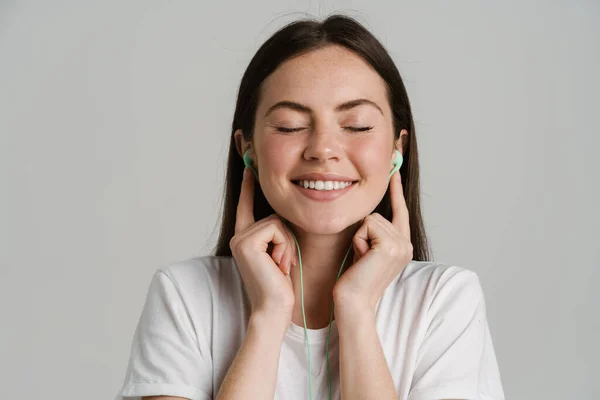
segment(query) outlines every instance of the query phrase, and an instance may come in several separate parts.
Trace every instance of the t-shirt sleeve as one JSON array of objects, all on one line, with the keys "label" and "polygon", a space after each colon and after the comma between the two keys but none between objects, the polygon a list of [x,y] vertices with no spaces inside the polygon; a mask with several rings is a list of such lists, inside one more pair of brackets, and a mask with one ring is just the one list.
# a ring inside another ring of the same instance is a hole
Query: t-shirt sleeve
[{"label": "t-shirt sleeve", "polygon": [[143,396],[171,395],[196,400],[212,400],[212,362],[211,356],[204,346],[200,346],[198,337],[189,313],[180,291],[170,276],[158,269],[151,281],[143,309],[134,336],[124,385],[115,399],[139,399]]},{"label": "t-shirt sleeve", "polygon": [[429,306],[426,320],[428,324],[417,358],[415,371],[408,400],[459,399],[492,400],[504,400],[499,371],[489,331],[484,295],[477,275],[471,271],[462,268],[459,272],[446,274],[438,283],[438,288]]}]

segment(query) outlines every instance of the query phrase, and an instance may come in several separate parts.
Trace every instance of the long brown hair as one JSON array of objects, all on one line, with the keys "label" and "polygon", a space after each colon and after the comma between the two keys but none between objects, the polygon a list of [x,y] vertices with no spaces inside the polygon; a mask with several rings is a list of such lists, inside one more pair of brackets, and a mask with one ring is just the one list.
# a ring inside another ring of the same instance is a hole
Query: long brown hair
[{"label": "long brown hair", "polygon": [[[280,64],[293,57],[330,45],[340,45],[356,53],[375,69],[387,84],[387,96],[393,115],[394,136],[397,141],[402,128],[408,130],[408,137],[404,147],[404,161],[400,171],[402,178],[405,198],[409,214],[413,259],[417,261],[430,261],[430,256],[428,244],[420,209],[420,195],[418,153],[413,116],[404,83],[393,61],[383,46],[367,29],[354,19],[345,15],[333,14],[321,22],[311,19],[303,19],[288,24],[277,31],[260,47],[250,62],[242,78],[239,89],[232,127],[226,176],[222,219],[220,233],[214,252],[215,256],[231,256],[230,241],[234,234],[237,205],[239,200],[244,164],[237,150],[234,135],[236,129],[241,129],[245,140],[249,141],[253,138],[256,111],[259,101],[260,85]],[[258,184],[256,184],[254,210],[254,214],[257,221],[274,213]],[[391,221],[392,213],[388,188],[384,197],[374,211]]]}]

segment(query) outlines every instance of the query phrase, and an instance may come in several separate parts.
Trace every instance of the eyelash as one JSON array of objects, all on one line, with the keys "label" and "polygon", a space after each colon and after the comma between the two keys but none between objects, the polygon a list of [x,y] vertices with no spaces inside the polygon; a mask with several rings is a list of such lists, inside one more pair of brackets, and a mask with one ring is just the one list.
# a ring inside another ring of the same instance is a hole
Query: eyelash
[{"label": "eyelash", "polygon": [[[372,126],[369,126],[365,127],[343,127],[350,130],[354,132],[360,132],[369,131],[374,127]],[[277,130],[281,132],[287,132],[285,133],[296,132],[304,129],[306,128],[293,128],[277,127]]]}]

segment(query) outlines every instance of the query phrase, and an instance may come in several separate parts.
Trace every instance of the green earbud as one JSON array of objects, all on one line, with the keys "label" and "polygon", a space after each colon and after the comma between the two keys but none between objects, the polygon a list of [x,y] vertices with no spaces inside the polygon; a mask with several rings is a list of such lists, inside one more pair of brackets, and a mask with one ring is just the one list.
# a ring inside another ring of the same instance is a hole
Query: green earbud
[{"label": "green earbud", "polygon": [[[401,153],[397,150],[395,150],[395,158],[393,161],[393,167],[390,173],[389,178],[390,180],[395,172],[399,170],[403,162],[403,157]],[[248,149],[244,154],[243,159],[245,166],[252,171],[258,181],[258,173],[252,164],[252,159],[250,155],[250,151]]]},{"label": "green earbud", "polygon": [[395,158],[393,161],[393,167],[390,173],[389,179],[391,179],[394,173],[399,170],[403,162],[403,157],[399,150],[395,150]]},{"label": "green earbud", "polygon": [[244,154],[243,159],[245,166],[252,171],[256,179],[258,180],[258,173],[252,164],[252,159],[250,155],[250,151],[248,149]]}]

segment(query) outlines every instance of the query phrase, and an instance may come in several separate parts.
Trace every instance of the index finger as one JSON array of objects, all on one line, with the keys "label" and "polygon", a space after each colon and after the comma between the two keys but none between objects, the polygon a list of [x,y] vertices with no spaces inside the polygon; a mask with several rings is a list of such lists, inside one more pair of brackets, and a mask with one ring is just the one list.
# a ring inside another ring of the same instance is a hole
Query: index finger
[{"label": "index finger", "polygon": [[249,171],[247,167],[244,168],[241,190],[236,213],[235,233],[243,231],[255,223],[253,211],[254,199],[254,180],[252,175]]},{"label": "index finger", "polygon": [[392,214],[392,224],[397,227],[404,236],[410,239],[410,233],[409,214],[403,192],[403,187],[402,185],[400,171],[397,171],[392,178],[390,184],[390,191]]}]

